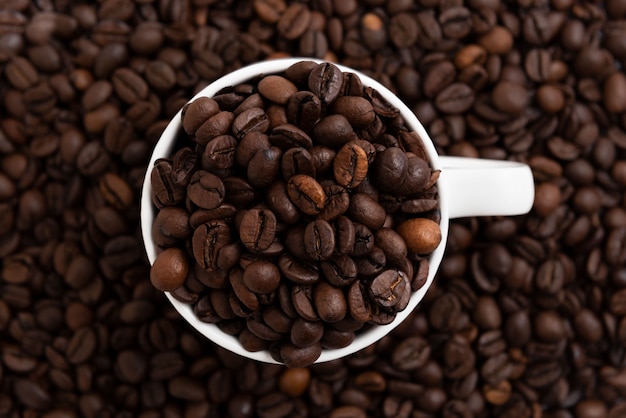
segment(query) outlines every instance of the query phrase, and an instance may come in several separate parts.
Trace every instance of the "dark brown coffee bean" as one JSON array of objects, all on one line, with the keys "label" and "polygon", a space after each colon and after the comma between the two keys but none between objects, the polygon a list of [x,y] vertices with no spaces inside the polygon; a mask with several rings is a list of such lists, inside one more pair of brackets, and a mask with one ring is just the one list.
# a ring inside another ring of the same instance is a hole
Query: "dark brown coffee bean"
[{"label": "dark brown coffee bean", "polygon": [[26,59],[22,57],[16,56],[8,63],[5,72],[7,79],[12,86],[20,90],[24,90],[36,84],[39,80],[39,75],[33,65]]},{"label": "dark brown coffee bean", "polygon": [[464,112],[472,106],[475,98],[474,93],[470,87],[462,83],[453,83],[439,92],[435,99],[435,106],[441,111],[445,113],[456,114]]},{"label": "dark brown coffee bean", "polygon": [[281,170],[283,178],[287,182],[293,176],[297,174],[303,174],[311,177],[315,177],[315,167],[313,158],[309,152],[305,148],[299,147],[291,148],[283,154],[281,162]]},{"label": "dark brown coffee bean", "polygon": [[341,91],[343,82],[343,74],[337,67],[329,63],[320,63],[310,71],[308,78],[308,88],[320,99],[323,104],[332,104],[339,95]]},{"label": "dark brown coffee bean", "polygon": [[75,332],[72,337],[68,342],[66,356],[68,361],[72,364],[79,364],[88,360],[94,353],[97,347],[97,337],[93,330],[87,327],[83,327]]},{"label": "dark brown coffee bean", "polygon": [[402,300],[406,298],[405,294],[410,292],[410,285],[403,272],[395,270],[388,270],[375,277],[370,286],[370,292],[374,300],[381,306],[386,308],[395,307]]},{"label": "dark brown coffee bean", "polygon": [[306,5],[300,4],[293,4],[288,6],[282,14],[277,23],[277,28],[280,33],[285,39],[289,39],[291,40],[299,38],[305,31],[311,19],[311,12]]},{"label": "dark brown coffee bean", "polygon": [[320,276],[317,268],[313,265],[300,261],[288,254],[283,254],[278,261],[278,266],[282,274],[288,279],[298,284],[308,285],[317,282]]},{"label": "dark brown coffee bean", "polygon": [[[239,316],[247,316],[251,313],[245,309],[252,311],[258,310],[260,305],[257,295],[247,287],[243,280],[243,271],[238,268],[233,268],[228,275],[228,280],[233,289],[233,293],[229,298],[229,303],[234,313]],[[239,315],[240,312],[244,315]]]},{"label": "dark brown coffee bean", "polygon": [[356,135],[352,126],[348,120],[344,115],[338,113],[326,116],[319,121],[313,128],[312,135],[318,144],[334,147],[341,146],[353,140],[357,139]]},{"label": "dark brown coffee bean", "polygon": [[317,95],[310,92],[302,91],[298,91],[290,97],[289,101],[287,104],[287,116],[289,123],[297,126],[306,132],[313,128],[321,114],[321,102]]},{"label": "dark brown coffee bean", "polygon": [[242,208],[247,206],[252,202],[253,202],[256,196],[254,188],[242,178],[232,176],[234,177],[227,177],[223,180],[225,191],[225,200],[237,208]]},{"label": "dark brown coffee bean", "polygon": [[414,17],[407,13],[399,13],[394,15],[389,23],[389,35],[393,44],[400,48],[407,47],[414,44],[417,40],[419,31]]},{"label": "dark brown coffee bean", "polygon": [[312,140],[305,132],[296,126],[288,123],[274,127],[270,134],[269,139],[272,144],[284,150],[286,150],[292,147],[302,147],[308,149],[312,147]]},{"label": "dark brown coffee bean", "polygon": [[412,337],[405,340],[393,349],[391,361],[394,366],[399,370],[414,370],[423,367],[429,359],[431,352],[431,348],[426,340],[419,337]]},{"label": "dark brown coffee bean", "polygon": [[351,284],[357,277],[357,267],[353,260],[349,257],[344,255],[342,256],[334,256],[327,260],[321,263],[321,269],[324,276],[330,283],[336,286],[343,286]]},{"label": "dark brown coffee bean", "polygon": [[351,196],[350,203],[347,213],[350,216],[352,220],[363,224],[371,230],[375,231],[381,228],[384,223],[386,215],[385,209],[373,198],[371,196],[361,193],[356,193]]},{"label": "dark brown coffee bean", "polygon": [[268,204],[273,211],[280,220],[288,224],[293,224],[299,221],[300,217],[300,213],[295,205],[290,201],[287,190],[287,184],[281,181],[276,181],[270,185],[270,186],[267,190],[267,198]]},{"label": "dark brown coffee bean", "polygon": [[189,184],[187,188],[187,193],[190,200],[201,208],[208,209],[214,209],[220,206],[223,200],[225,193],[224,185],[220,178],[213,174],[205,171],[196,171],[192,176]]},{"label": "dark brown coffee bean", "polygon": [[212,139],[207,143],[201,156],[201,165],[203,169],[219,173],[219,171],[231,168],[234,165],[235,151],[237,144],[235,138],[229,135],[221,135]]},{"label": "dark brown coffee bean", "polygon": [[317,313],[313,295],[313,287],[309,285],[304,285],[302,286],[294,286],[291,293],[291,298],[294,309],[303,319],[311,321],[319,320],[320,318]]},{"label": "dark brown coffee bean", "polygon": [[324,326],[322,322],[318,321],[312,322],[299,319],[294,322],[290,332],[290,340],[295,346],[303,348],[315,344],[319,342],[324,334]]},{"label": "dark brown coffee bean", "polygon": [[347,312],[347,303],[344,295],[341,289],[333,286],[323,281],[314,286],[313,299],[317,313],[322,320],[326,322],[337,322],[344,318]]},{"label": "dark brown coffee bean", "polygon": [[193,136],[203,123],[219,112],[219,105],[213,99],[206,97],[201,97],[185,105],[182,110],[182,124],[185,132]]},{"label": "dark brown coffee bean", "polygon": [[197,227],[194,232],[192,239],[193,253],[196,262],[205,269],[209,271],[215,270],[217,266],[217,261],[219,252],[223,247],[229,243],[231,239],[230,234],[231,234],[229,226],[220,219],[215,221],[210,221]]},{"label": "dark brown coffee bean", "polygon": [[331,226],[327,221],[321,220],[316,220],[307,225],[304,231],[304,244],[307,254],[313,259],[319,261],[324,260],[330,257],[334,251],[335,247],[335,237],[334,232]]},{"label": "dark brown coffee bean", "polygon": [[281,345],[280,352],[280,356],[285,366],[293,368],[300,367],[311,364],[321,355],[321,345],[318,343],[306,347],[300,348],[288,343]]},{"label": "dark brown coffee bean", "polygon": [[233,121],[232,128],[234,135],[238,138],[242,138],[251,132],[257,132],[266,133],[270,126],[268,117],[264,110],[258,106],[241,111]]},{"label": "dark brown coffee bean", "polygon": [[367,255],[371,251],[374,246],[375,239],[372,233],[364,224],[354,223],[354,246],[351,254],[357,257]]},{"label": "dark brown coffee bean", "polygon": [[216,137],[229,134],[232,129],[232,124],[234,120],[234,114],[227,111],[221,111],[205,119],[195,131],[195,140],[200,144],[204,144]]},{"label": "dark brown coffee bean", "polygon": [[266,249],[273,243],[276,231],[276,218],[272,212],[268,210],[252,209],[246,212],[241,220],[239,228],[239,233],[241,241],[246,247],[252,251],[261,251]]},{"label": "dark brown coffee bean", "polygon": [[112,77],[111,75],[113,87],[117,96],[127,103],[132,104],[136,103],[138,101],[147,99],[149,91],[149,88],[145,81],[137,74],[133,70],[126,68],[119,68],[113,72]]},{"label": "dark brown coffee bean", "polygon": [[335,113],[343,115],[348,121],[353,128],[358,129],[364,128],[371,124],[374,120],[375,116],[374,110],[371,103],[365,98],[357,96],[340,96],[334,101],[333,108]]},{"label": "dark brown coffee bean", "polygon": [[260,261],[255,261],[246,267],[243,274],[243,279],[248,289],[258,294],[267,294],[277,289],[280,283],[280,273],[277,267],[272,263]]},{"label": "dark brown coffee bean", "polygon": [[336,244],[337,250],[339,254],[351,254],[353,251],[356,237],[354,225],[350,219],[344,216],[340,216],[335,222],[337,234],[336,240]]}]

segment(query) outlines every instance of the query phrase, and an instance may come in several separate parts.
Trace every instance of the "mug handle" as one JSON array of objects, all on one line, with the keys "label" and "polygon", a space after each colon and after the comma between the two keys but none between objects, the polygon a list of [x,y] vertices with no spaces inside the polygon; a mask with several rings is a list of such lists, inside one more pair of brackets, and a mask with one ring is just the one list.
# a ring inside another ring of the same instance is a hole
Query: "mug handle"
[{"label": "mug handle", "polygon": [[445,201],[448,208],[448,215],[450,219],[465,217],[521,215],[529,212],[534,202],[534,183],[532,173],[529,166],[518,162],[448,156],[439,156],[442,171],[440,179],[444,179],[446,193],[440,198]]}]

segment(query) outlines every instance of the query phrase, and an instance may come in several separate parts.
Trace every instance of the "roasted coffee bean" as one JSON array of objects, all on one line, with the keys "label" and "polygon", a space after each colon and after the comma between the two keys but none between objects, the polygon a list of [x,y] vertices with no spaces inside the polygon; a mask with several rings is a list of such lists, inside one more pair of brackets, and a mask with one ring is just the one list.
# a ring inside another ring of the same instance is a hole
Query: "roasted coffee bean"
[{"label": "roasted coffee bean", "polygon": [[274,181],[278,174],[280,165],[281,155],[281,151],[276,147],[270,147],[261,149],[254,153],[247,166],[247,177],[251,185],[257,187],[267,187]]},{"label": "roasted coffee bean", "polygon": [[295,311],[305,320],[314,321],[319,319],[318,313],[316,312],[315,303],[313,299],[313,287],[309,285],[305,285],[301,286],[294,286],[291,293],[291,300]]},{"label": "roasted coffee bean", "polygon": [[147,99],[149,91],[149,88],[146,82],[139,75],[129,68],[119,68],[114,71],[111,77],[114,90],[117,96],[127,103],[132,104],[136,103],[138,101]]},{"label": "roasted coffee bean", "polygon": [[286,150],[292,147],[302,147],[308,149],[312,147],[312,141],[308,134],[296,126],[291,124],[285,123],[273,128],[269,136],[269,139],[272,144],[284,150]]},{"label": "roasted coffee bean", "polygon": [[370,229],[375,231],[379,229],[383,226],[385,220],[386,214],[385,210],[375,199],[368,195],[361,193],[354,193],[350,199],[350,204],[347,213],[354,221],[361,223]]},{"label": "roasted coffee bean", "polygon": [[372,280],[370,287],[370,292],[377,303],[384,308],[394,307],[403,301],[408,299],[405,295],[410,292],[410,285],[406,276],[403,272],[395,270],[387,270]]},{"label": "roasted coffee bean", "polygon": [[309,88],[321,101],[324,105],[332,104],[339,95],[341,91],[343,82],[343,75],[340,69],[329,63],[321,63],[310,70],[307,83]]},{"label": "roasted coffee bean", "polygon": [[315,166],[312,155],[304,148],[300,147],[295,148],[291,148],[282,155],[281,168],[283,178],[286,182],[293,176],[297,174],[303,174],[315,178]]},{"label": "roasted coffee bean", "polygon": [[313,299],[317,313],[322,320],[330,323],[337,322],[344,318],[347,312],[347,302],[341,289],[328,284],[324,280],[315,286],[313,293]]},{"label": "roasted coffee bean", "polygon": [[321,269],[324,276],[330,283],[336,286],[343,286],[351,284],[357,277],[357,267],[354,261],[349,257],[344,255],[342,256],[334,256],[324,261],[321,265]]},{"label": "roasted coffee bean", "polygon": [[326,197],[326,203],[323,209],[317,216],[320,219],[327,221],[331,221],[343,215],[348,209],[350,205],[350,197],[348,192],[345,188],[334,183],[329,182],[323,185],[324,190]]},{"label": "roasted coffee bean", "polygon": [[403,341],[403,342],[393,349],[391,361],[394,366],[395,367],[400,370],[414,370],[423,367],[429,359],[431,352],[431,348],[427,341],[419,337],[411,337]]},{"label": "roasted coffee bean", "polygon": [[215,100],[207,97],[201,97],[196,100],[190,102],[183,107],[182,112],[182,124],[185,132],[191,135],[195,135],[196,132],[204,122],[219,112],[219,106]]},{"label": "roasted coffee bean", "polygon": [[222,248],[230,242],[231,238],[231,234],[229,226],[224,222],[219,219],[214,221],[210,221],[197,227],[194,232],[192,239],[193,253],[196,262],[206,270],[211,271],[216,269],[219,252]]},{"label": "roasted coffee bean", "polygon": [[239,229],[239,235],[242,243],[250,250],[255,252],[265,250],[273,243],[276,232],[276,217],[271,211],[258,209],[249,209],[243,216],[240,222]]},{"label": "roasted coffee bean", "polygon": [[300,217],[300,213],[298,209],[290,199],[287,190],[287,184],[280,181],[275,181],[267,190],[267,198],[268,204],[273,211],[280,220],[288,224],[293,224],[299,221]]},{"label": "roasted coffee bean", "polygon": [[267,294],[277,289],[280,283],[280,273],[277,267],[272,263],[261,261],[254,261],[245,268],[243,275],[243,281],[250,290],[258,294]]},{"label": "roasted coffee bean", "polygon": [[200,170],[193,174],[187,187],[187,195],[191,201],[199,207],[205,209],[214,209],[220,206],[224,198],[225,192],[224,184],[219,177],[211,173]]},{"label": "roasted coffee bean", "polygon": [[299,127],[305,131],[309,131],[317,122],[321,114],[321,102],[318,96],[310,92],[302,91],[298,91],[290,97],[287,106],[287,117],[289,122]]},{"label": "roasted coffee bean", "polygon": [[195,141],[200,144],[205,144],[214,138],[223,135],[229,134],[232,128],[232,124],[234,120],[234,116],[233,113],[226,111],[221,111],[204,120],[196,130],[195,133]]},{"label": "roasted coffee bean", "polygon": [[314,265],[299,261],[299,260],[288,254],[282,254],[278,261],[278,266],[282,274],[288,279],[298,284],[312,284],[318,281],[320,276],[318,270]]},{"label": "roasted coffee bean", "polygon": [[231,168],[234,163],[235,151],[237,144],[235,138],[229,135],[221,135],[210,140],[206,145],[200,159],[202,169],[220,173],[219,171]]},{"label": "roasted coffee bean", "polygon": [[353,128],[358,129],[364,128],[373,123],[375,116],[374,110],[372,104],[365,98],[357,96],[340,96],[334,101],[333,108],[334,112],[345,117]]},{"label": "roasted coffee bean", "polygon": [[318,261],[324,260],[330,257],[334,251],[335,247],[335,239],[334,232],[330,224],[323,220],[316,220],[307,225],[304,231],[304,242],[305,250],[309,256],[311,258]]},{"label": "roasted coffee bean", "polygon": [[344,115],[338,113],[326,116],[319,121],[313,128],[312,133],[313,138],[320,144],[332,147],[336,147],[341,146],[357,138],[356,134],[352,126],[348,120]]},{"label": "roasted coffee bean", "polygon": [[326,196],[322,187],[314,178],[303,174],[297,174],[290,178],[287,185],[287,192],[290,200],[295,205],[304,213],[308,215],[314,215],[320,212],[324,207],[326,203]]},{"label": "roasted coffee bean", "polygon": [[310,345],[302,348],[299,348],[291,344],[283,344],[280,350],[280,357],[284,364],[288,367],[294,368],[299,367],[304,367],[305,365],[312,364],[321,354],[321,346],[319,343]]},{"label": "roasted coffee bean", "polygon": [[343,146],[338,152],[334,160],[333,169],[335,181],[340,185],[349,189],[357,187],[365,178],[368,172],[369,165],[365,151],[359,146],[354,143],[350,143]]},{"label": "roasted coffee bean", "polygon": [[151,179],[153,190],[153,201],[157,207],[172,206],[180,202],[184,199],[184,188],[174,183],[173,174],[173,168],[171,162],[164,160],[158,160],[151,172]]}]

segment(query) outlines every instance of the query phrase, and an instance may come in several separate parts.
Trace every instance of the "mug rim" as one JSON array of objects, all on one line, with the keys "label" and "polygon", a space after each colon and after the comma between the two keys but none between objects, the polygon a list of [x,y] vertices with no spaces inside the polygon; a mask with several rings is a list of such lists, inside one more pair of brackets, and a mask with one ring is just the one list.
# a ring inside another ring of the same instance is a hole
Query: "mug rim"
[{"label": "mug rim", "polygon": [[[345,347],[333,349],[322,349],[322,353],[315,363],[321,363],[344,357],[363,349],[381,339],[404,321],[414,310],[424,297],[432,284],[442,259],[448,237],[449,213],[445,190],[447,186],[445,176],[440,176],[437,182],[441,219],[440,218],[441,242],[429,257],[429,270],[426,282],[420,289],[412,293],[407,307],[402,311],[397,313],[395,319],[388,325],[375,325],[366,330],[357,333],[352,343]],[[156,212],[152,201],[151,172],[157,159],[169,156],[182,129],[182,107],[171,119],[156,144],[150,158],[142,185],[140,203],[140,218],[142,241],[151,266],[156,257],[156,246],[152,238],[152,225]],[[184,319],[196,330],[216,344],[244,357],[266,363],[283,364],[273,359],[268,350],[252,352],[246,350],[235,336],[223,332],[217,325],[200,321],[193,312],[191,305],[182,302],[173,297],[170,292],[164,292],[171,304]],[[291,57],[258,62],[238,69],[215,80],[195,94],[187,103],[191,102],[200,97],[211,97],[224,88],[231,87],[262,75],[268,75],[283,72],[290,66],[300,61],[329,62],[323,60],[306,57]],[[379,82],[355,69],[331,62],[343,72],[350,72],[358,75],[365,87],[371,87],[378,91],[387,101],[398,109],[406,125],[420,137],[428,155],[431,167],[436,170],[441,170],[439,156],[430,137],[417,117],[400,98]]]}]

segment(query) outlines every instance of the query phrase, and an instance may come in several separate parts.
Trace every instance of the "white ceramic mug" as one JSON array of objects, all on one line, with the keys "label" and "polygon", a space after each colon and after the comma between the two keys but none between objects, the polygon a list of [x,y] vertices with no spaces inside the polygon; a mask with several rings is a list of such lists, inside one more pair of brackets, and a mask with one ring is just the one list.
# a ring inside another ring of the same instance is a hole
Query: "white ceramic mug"
[{"label": "white ceramic mug", "polygon": [[[349,346],[338,349],[324,349],[316,362],[324,362],[344,357],[375,343],[406,319],[422,299],[429,288],[441,262],[446,244],[450,219],[470,216],[517,215],[528,213],[534,201],[534,184],[530,168],[525,164],[505,161],[439,156],[429,136],[417,118],[405,104],[389,90],[373,79],[352,69],[336,64],[342,71],[356,73],[361,79],[363,86],[375,88],[391,104],[398,108],[407,126],[418,133],[427,151],[432,168],[442,170],[437,183],[440,201],[442,241],[429,258],[429,272],[426,284],[413,294],[406,309],[398,313],[394,321],[388,325],[374,326],[358,334]],[[152,154],[143,185],[141,200],[141,226],[146,253],[152,265],[157,254],[151,231],[156,209],[151,202],[151,171],[157,159],[170,156],[177,136],[182,129],[180,111],[166,127]],[[218,345],[245,357],[263,362],[276,363],[268,351],[250,352],[243,348],[236,337],[224,333],[216,325],[203,322],[197,319],[190,305],[180,302],[166,292],[167,297],[175,308],[195,329]],[[247,66],[226,75],[212,83],[190,100],[203,96],[211,97],[224,88],[240,84],[258,76],[282,72],[295,63],[310,58],[287,58],[267,61]]]}]

